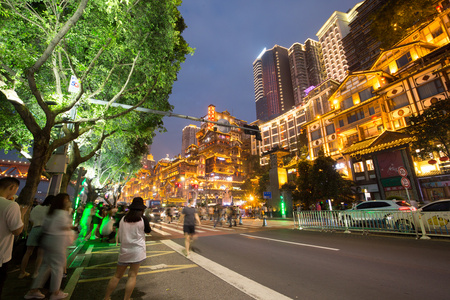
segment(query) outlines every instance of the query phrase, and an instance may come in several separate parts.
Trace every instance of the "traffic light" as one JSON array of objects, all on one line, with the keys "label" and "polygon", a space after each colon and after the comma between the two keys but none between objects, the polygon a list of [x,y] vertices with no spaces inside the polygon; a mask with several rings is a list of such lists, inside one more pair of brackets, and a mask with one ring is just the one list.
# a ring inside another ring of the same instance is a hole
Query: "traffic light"
[{"label": "traffic light", "polygon": [[255,135],[256,140],[262,141],[261,133],[258,126],[256,125],[248,125],[244,124],[243,127],[249,129],[244,129],[244,133],[247,134],[251,135]]}]

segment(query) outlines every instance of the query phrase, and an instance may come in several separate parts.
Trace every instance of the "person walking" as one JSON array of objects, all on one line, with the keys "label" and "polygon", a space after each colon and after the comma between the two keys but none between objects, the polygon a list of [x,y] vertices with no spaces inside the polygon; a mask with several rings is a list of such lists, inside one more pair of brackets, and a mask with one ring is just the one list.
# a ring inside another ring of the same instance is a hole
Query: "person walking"
[{"label": "person walking", "polygon": [[102,222],[102,220],[104,216],[103,203],[101,202],[99,202],[95,213],[92,219],[93,226],[92,229],[91,233],[90,240],[94,240],[100,238],[99,235],[99,229]]},{"label": "person walking", "polygon": [[221,218],[221,208],[217,204],[214,208],[214,228],[216,228],[216,227],[219,222]]},{"label": "person walking", "polygon": [[186,257],[190,257],[190,250],[196,251],[192,244],[195,238],[195,226],[197,221],[199,225],[201,225],[201,221],[194,205],[192,197],[188,202],[187,206],[182,209],[180,220],[179,218],[179,223],[183,224],[183,230],[185,238],[185,248],[183,252]]},{"label": "person walking", "polygon": [[43,287],[51,273],[50,286],[50,300],[64,299],[69,295],[60,290],[60,288],[66,262],[66,249],[73,241],[74,235],[72,231],[76,228],[71,225],[71,218],[68,211],[71,204],[69,195],[65,193],[61,193],[55,196],[50,206],[47,216],[44,221],[42,227],[41,247],[44,251],[44,255],[42,263],[37,276],[33,281],[31,288],[24,297],[26,299],[44,299],[45,295],[41,293],[39,289]]},{"label": "person walking", "polygon": [[119,232],[120,248],[119,258],[115,275],[110,280],[107,287],[104,299],[109,300],[112,293],[115,289],[123,276],[128,266],[130,266],[128,274],[128,279],[125,288],[124,300],[130,299],[136,283],[136,279],[140,265],[146,258],[146,252],[145,235],[151,232],[149,221],[144,215],[144,211],[146,207],[142,198],[140,197],[135,197],[128,209],[128,213],[120,220]]},{"label": "person walking", "polygon": [[26,244],[27,248],[25,255],[22,259],[20,273],[18,276],[19,279],[26,277],[30,275],[26,270],[27,264],[28,266],[29,259],[33,253],[35,248],[38,247],[36,260],[35,263],[35,268],[33,273],[32,278],[36,278],[43,258],[43,250],[39,246],[39,238],[42,233],[42,225],[47,214],[51,203],[55,197],[54,195],[48,195],[42,204],[35,207],[31,211],[29,219],[33,225],[31,230],[28,236]]},{"label": "person walking", "polygon": [[2,289],[7,277],[8,265],[12,257],[12,252],[14,240],[14,236],[18,236],[22,232],[24,224],[23,223],[23,217],[24,211],[21,211],[20,206],[15,202],[11,200],[15,195],[17,193],[20,183],[18,179],[10,177],[7,177],[0,179],[0,300],[2,296]]},{"label": "person walking", "polygon": [[94,209],[93,205],[90,201],[89,203],[87,203],[83,211],[80,221],[80,227],[81,229],[79,235],[79,239],[85,239],[89,231],[94,213]]}]

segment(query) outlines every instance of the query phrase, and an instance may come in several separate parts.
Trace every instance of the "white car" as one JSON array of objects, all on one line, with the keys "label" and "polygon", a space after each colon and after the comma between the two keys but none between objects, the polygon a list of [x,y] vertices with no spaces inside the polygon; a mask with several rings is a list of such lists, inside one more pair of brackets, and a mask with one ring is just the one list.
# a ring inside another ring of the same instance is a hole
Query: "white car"
[{"label": "white car", "polygon": [[[430,203],[419,208],[416,214],[414,220],[418,227],[419,226],[421,230],[425,229],[424,230],[429,233],[444,233],[448,234],[450,230],[450,225],[448,225],[450,221],[450,199],[443,199],[445,200],[440,200]],[[424,228],[421,227],[419,221],[422,221]]]},{"label": "white car", "polygon": [[[404,226],[404,222],[410,224],[412,220],[408,221],[410,219],[409,214],[417,209],[403,200],[373,200],[371,201],[365,201],[358,204],[355,208],[340,212],[340,218],[346,227],[361,226],[376,228],[385,228],[389,226]],[[395,215],[395,221],[392,222],[393,215]]]}]

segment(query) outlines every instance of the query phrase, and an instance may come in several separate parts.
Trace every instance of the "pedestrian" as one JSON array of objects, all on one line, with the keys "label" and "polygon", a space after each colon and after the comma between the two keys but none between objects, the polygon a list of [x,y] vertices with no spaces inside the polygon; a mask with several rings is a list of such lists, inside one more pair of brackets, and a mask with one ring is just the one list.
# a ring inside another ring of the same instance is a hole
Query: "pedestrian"
[{"label": "pedestrian", "polygon": [[172,207],[167,207],[166,211],[166,215],[168,224],[170,224],[172,220],[172,218],[173,214],[172,216],[173,211]]},{"label": "pedestrian", "polygon": [[8,265],[12,257],[12,252],[14,240],[14,236],[18,236],[22,232],[24,224],[23,223],[23,216],[24,212],[17,203],[11,200],[14,197],[18,190],[20,183],[18,179],[10,177],[5,177],[0,180],[0,300],[2,293],[2,289],[7,277]]},{"label": "pedestrian", "polygon": [[69,213],[69,209],[71,204],[69,195],[65,193],[61,193],[56,195],[51,204],[42,226],[42,235],[40,245],[44,251],[44,255],[42,263],[37,276],[33,281],[31,288],[25,296],[24,299],[44,299],[45,295],[40,292],[40,288],[42,288],[51,273],[50,286],[50,300],[64,299],[69,295],[60,290],[61,282],[63,277],[66,260],[66,249],[73,241],[73,230],[77,229],[71,225],[71,218]]},{"label": "pedestrian", "polygon": [[198,214],[195,208],[193,199],[190,198],[187,206],[182,209],[180,220],[179,218],[179,223],[183,224],[183,230],[185,238],[185,248],[183,252],[186,257],[190,257],[190,250],[196,251],[197,248],[193,247],[193,243],[195,236],[195,226],[197,221],[200,226],[201,222]]},{"label": "pedestrian", "polygon": [[228,206],[226,209],[227,221],[228,224],[229,222],[229,227],[232,227],[233,210],[232,206]]},{"label": "pedestrian", "polygon": [[99,232],[102,238],[106,237],[108,242],[115,236],[114,225],[115,221],[113,217],[115,213],[116,209],[111,209],[106,212],[106,216],[102,219],[102,222],[100,227]]},{"label": "pedestrian", "polygon": [[120,226],[120,222],[121,220],[125,215],[125,210],[123,205],[119,205],[116,213],[114,216],[115,221],[114,226],[115,235],[116,247],[118,244],[118,230]]},{"label": "pedestrian", "polygon": [[81,229],[79,235],[80,240],[85,238],[89,231],[92,220],[92,218],[95,213],[93,205],[90,201],[89,203],[87,203],[83,211],[82,216],[80,220],[80,225]]},{"label": "pedestrian", "polygon": [[146,258],[146,251],[145,234],[151,232],[149,221],[143,214],[146,207],[142,198],[140,197],[135,197],[129,207],[128,213],[121,219],[119,229],[120,250],[118,262],[115,275],[109,281],[104,299],[109,300],[112,293],[123,276],[128,266],[130,266],[128,274],[128,279],[125,288],[125,292],[124,299],[130,299],[136,283],[136,279],[140,265]]},{"label": "pedestrian", "polygon": [[42,225],[47,214],[51,203],[55,196],[53,195],[48,195],[42,204],[35,207],[31,211],[29,219],[33,225],[31,230],[28,236],[26,244],[27,248],[26,252],[22,260],[20,273],[18,277],[20,279],[26,277],[31,274],[25,271],[28,264],[30,256],[33,254],[35,248],[38,247],[36,260],[35,263],[35,268],[33,273],[32,278],[36,278],[43,258],[43,250],[39,246],[39,238],[42,232]]},{"label": "pedestrian", "polygon": [[102,222],[103,216],[104,218],[103,211],[103,203],[101,202],[99,202],[97,206],[97,208],[94,215],[92,219],[93,227],[91,233],[90,240],[94,240],[98,238],[100,238],[99,235],[99,229]]},{"label": "pedestrian", "polygon": [[214,208],[214,228],[216,227],[219,222],[221,218],[221,209],[217,204]]}]

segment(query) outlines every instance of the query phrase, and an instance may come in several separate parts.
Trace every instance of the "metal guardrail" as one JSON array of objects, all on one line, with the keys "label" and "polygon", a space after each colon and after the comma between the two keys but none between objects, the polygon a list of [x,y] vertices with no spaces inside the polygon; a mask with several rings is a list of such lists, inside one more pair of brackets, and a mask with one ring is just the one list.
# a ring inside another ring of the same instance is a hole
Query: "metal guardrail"
[{"label": "metal guardrail", "polygon": [[367,211],[345,210],[343,211],[307,211],[295,212],[294,217],[294,226],[298,229],[314,229],[324,231],[342,230],[347,233],[354,231],[362,231],[363,233],[374,232],[384,232],[398,234],[414,235],[418,238],[424,239],[428,239],[432,236],[439,236],[450,237],[450,212],[430,212],[408,211]]}]

